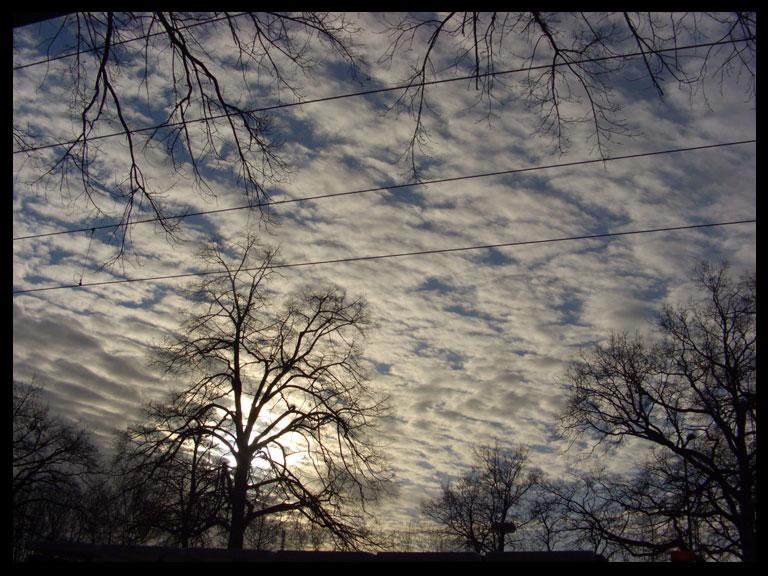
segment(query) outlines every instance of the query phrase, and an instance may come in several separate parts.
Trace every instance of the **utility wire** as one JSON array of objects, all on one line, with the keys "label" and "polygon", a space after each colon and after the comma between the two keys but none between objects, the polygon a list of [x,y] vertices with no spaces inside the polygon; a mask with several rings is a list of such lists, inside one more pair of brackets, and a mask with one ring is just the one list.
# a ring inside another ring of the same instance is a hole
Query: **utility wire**
[{"label": "utility wire", "polygon": [[[384,254],[305,262],[269,265],[267,269],[282,269],[389,259],[492,249],[583,240],[597,239],[655,233],[689,230],[756,223],[756,219],[735,221],[686,225],[670,227],[575,236],[492,244],[463,247]],[[225,269],[206,272],[194,272],[171,275],[137,278],[128,278],[82,284],[61,285],[19,290],[14,290],[13,295],[55,290],[103,286],[115,284],[161,281],[211,275],[226,274]],[[244,271],[255,270],[258,268],[245,268]]]},{"label": "utility wire", "polygon": [[[505,175],[558,167],[563,167],[687,151],[750,143],[756,140],[745,141],[629,155],[612,158],[581,161],[441,179],[408,184],[403,184],[321,195],[310,197],[267,202],[262,204],[199,212],[164,218],[156,218],[134,222],[133,224],[185,218],[198,215],[211,214],[258,207],[358,194],[369,192],[391,190],[419,185],[434,184],[500,175]],[[394,254],[275,266],[279,268],[389,258],[531,244],[677,230],[755,222],[755,220],[734,222],[684,226],[679,227],[544,240]],[[291,103],[280,104],[251,110],[246,113],[254,113],[354,97],[487,77],[492,77],[553,67],[548,64],[497,72],[493,72],[454,78],[413,83],[392,87],[369,90]],[[140,279],[124,279],[97,283],[70,285],[15,291],[14,295],[45,290],[178,278],[198,275],[203,273],[192,273],[180,275]],[[200,119],[164,124],[127,131],[131,134],[190,123],[208,121],[226,117],[226,113]],[[657,50],[658,53],[716,46],[751,40],[745,38]],[[619,58],[630,58],[644,55],[643,50],[633,53],[587,59],[575,62],[555,64],[555,66],[592,63]],[[13,238],[18,240],[90,230],[92,234],[96,229],[113,228],[127,224],[121,223],[88,228],[33,235]],[[13,153],[28,152],[77,143],[77,140],[18,150]],[[126,131],[93,137],[92,140],[124,135]],[[124,42],[142,39],[138,37]]]},{"label": "utility wire", "polygon": [[[616,59],[632,58],[647,55],[643,50],[631,53],[592,58],[582,60],[547,64],[459,77],[404,84],[392,87],[374,89],[295,102],[279,104],[241,111],[245,114],[253,114],[344,99],[442,84],[488,77],[494,77],[523,72],[529,72],[556,67],[580,65]],[[156,131],[165,128],[172,128],[202,122],[208,122],[229,117],[229,113],[222,113],[196,119],[190,119],[174,122],[165,122],[157,125],[99,135],[89,136],[88,141],[93,141],[131,134]],[[716,46],[752,40],[755,38],[744,38],[736,40],[727,40],[655,50],[655,53],[675,52],[699,48],[711,48]],[[14,150],[12,154],[28,153],[63,146],[71,146],[77,143],[79,139],[58,142],[44,145],[32,146],[19,150]]]},{"label": "utility wire", "polygon": [[608,158],[584,160],[483,173],[377,187],[280,200],[269,201],[261,203],[195,212],[161,218],[157,217],[128,223],[123,222],[82,228],[65,230],[14,237],[13,241],[27,240],[57,235],[70,234],[149,223],[178,220],[199,216],[216,214],[249,209],[262,208],[286,204],[327,199],[376,192],[380,192],[433,184],[438,184],[496,176],[509,175],[558,168],[573,167],[583,165],[677,153],[704,150],[752,143],[756,143],[756,139],[742,141],[713,144],[624,155]]},{"label": "utility wire", "polygon": [[[13,67],[13,71],[20,70],[68,58],[82,55],[101,50],[106,46],[100,45],[84,49],[78,49],[72,52],[66,52],[61,54],[19,65]],[[247,12],[235,13],[237,14],[225,15],[220,17],[184,25],[177,28],[177,30],[182,31],[231,18],[237,18],[248,14]],[[144,34],[111,43],[110,47],[120,46],[141,40],[146,40],[158,36],[166,35],[167,31],[160,31],[152,33]],[[59,16],[70,16],[74,13],[60,13]]]},{"label": "utility wire", "polygon": [[[102,45],[98,45],[85,49],[78,49],[74,51],[68,52],[23,64],[16,65],[11,69],[14,71],[45,64],[64,59],[102,50],[106,46]],[[182,31],[197,27],[226,20],[234,19],[252,14],[249,12],[240,12],[231,14],[226,13],[222,16],[180,26],[176,29]],[[112,43],[110,46],[118,46],[167,34],[166,30],[157,32],[141,34],[134,37]],[[754,40],[754,37],[745,37],[745,38],[722,40],[713,44],[732,43]],[[668,49],[663,49],[653,50],[654,54],[671,50],[680,50],[700,46],[698,45],[692,45],[690,46],[676,47]],[[70,16],[78,12],[62,12],[60,13],[51,13],[51,17],[46,19],[51,19],[60,16]],[[474,74],[471,78],[479,78],[485,76],[482,74]],[[701,46],[708,46],[705,43]]]}]

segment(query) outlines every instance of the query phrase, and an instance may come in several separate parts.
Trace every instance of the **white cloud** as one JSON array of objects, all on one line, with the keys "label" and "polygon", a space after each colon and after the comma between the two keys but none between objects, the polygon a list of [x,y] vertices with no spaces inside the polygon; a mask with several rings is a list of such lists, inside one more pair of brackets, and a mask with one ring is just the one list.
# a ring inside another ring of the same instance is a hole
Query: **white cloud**
[{"label": "white cloud", "polygon": [[[564,462],[547,450],[546,430],[564,398],[553,382],[580,347],[606,337],[613,330],[640,330],[663,301],[685,297],[689,268],[701,258],[731,258],[740,270],[756,265],[754,225],[407,257],[283,269],[286,285],[330,282],[369,299],[378,325],[365,354],[381,371],[376,383],[393,396],[397,421],[385,433],[403,488],[395,517],[418,514],[418,502],[469,461],[469,443],[493,438],[535,445],[535,465],[559,471]],[[546,170],[279,205],[274,208],[283,224],[263,232],[264,243],[279,245],[282,262],[295,263],[546,239],[755,217],[755,145]],[[143,364],[147,345],[174,327],[182,299],[174,281],[128,283],[14,296],[14,379],[37,379],[66,412],[106,434],[136,416],[136,407],[158,391],[155,375]],[[279,193],[295,198],[360,190],[403,182],[394,160],[405,148],[413,128],[408,116],[381,115],[394,94],[339,100],[275,112],[288,157],[298,170]],[[507,102],[490,131],[479,110],[466,110],[474,95],[458,82],[429,90],[440,109],[440,118],[427,117],[433,139],[427,177],[446,178],[594,158],[588,144],[576,139],[569,157],[549,156],[550,141],[531,135],[537,120],[515,102]],[[670,88],[662,101],[621,92],[626,115],[639,127],[637,136],[612,150],[615,155],[755,138],[755,112],[728,91],[721,101],[712,95],[709,109]],[[89,253],[84,283],[113,279],[113,274],[93,269],[111,253],[98,232],[93,243],[82,233],[14,242],[14,289],[73,283]],[[186,243],[170,246],[151,224],[132,229],[141,265],[125,269],[130,278],[162,276],[194,271],[197,242],[213,229],[235,239],[258,215],[235,211],[194,219],[185,230]],[[80,212],[64,209],[55,189],[40,197],[18,180],[14,184],[14,236],[83,225]],[[14,73],[14,116],[60,137],[71,133],[60,97],[48,107],[49,91],[35,91],[42,74],[34,69],[27,75]],[[183,175],[176,175],[166,197],[171,209],[196,211],[244,204],[237,182],[217,178],[215,202],[196,193]],[[350,84],[318,75],[307,81],[306,97],[347,92]],[[371,66],[374,78],[393,85],[403,78],[407,62],[397,60],[389,70]],[[151,177],[168,183],[169,167],[154,156]],[[372,63],[387,41],[385,36],[367,36]],[[105,169],[121,154],[120,146],[103,146]]]}]

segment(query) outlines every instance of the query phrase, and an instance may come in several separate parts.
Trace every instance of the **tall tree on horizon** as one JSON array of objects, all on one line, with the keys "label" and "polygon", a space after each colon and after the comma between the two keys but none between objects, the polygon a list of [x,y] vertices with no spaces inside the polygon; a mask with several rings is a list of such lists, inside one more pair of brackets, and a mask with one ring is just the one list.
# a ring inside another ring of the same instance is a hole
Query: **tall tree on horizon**
[{"label": "tall tree on horizon", "polygon": [[524,499],[541,480],[541,472],[530,468],[528,458],[529,450],[525,445],[507,446],[497,443],[493,445],[482,444],[475,447],[473,465],[467,473],[452,481],[443,484],[439,495],[422,503],[422,510],[425,516],[437,525],[437,530],[459,547],[477,552],[504,552],[510,534],[527,522]]},{"label": "tall tree on horizon", "polygon": [[702,297],[681,306],[666,306],[658,318],[656,340],[650,342],[638,335],[616,334],[572,364],[561,381],[569,400],[559,419],[560,432],[567,438],[585,440],[598,447],[619,449],[631,440],[639,441],[653,450],[633,482],[626,483],[618,500],[640,525],[654,526],[654,532],[666,534],[664,542],[644,542],[642,537],[622,538],[628,549],[641,553],[644,548],[675,548],[692,546],[697,554],[715,559],[734,557],[753,562],[757,556],[756,515],[756,282],[754,274],[731,279],[727,265],[700,264],[696,278]]},{"label": "tall tree on horizon", "polygon": [[373,435],[380,420],[387,414],[387,403],[372,386],[362,357],[364,336],[371,325],[364,299],[350,299],[337,288],[304,288],[278,303],[276,292],[268,287],[273,272],[274,252],[262,248],[253,237],[231,251],[217,241],[200,253],[209,270],[188,293],[191,307],[178,331],[154,351],[154,360],[179,384],[172,393],[172,400],[159,405],[151,422],[152,434],[138,443],[145,454],[176,452],[193,437],[214,443],[223,463],[228,516],[223,522],[230,548],[242,548],[246,529],[255,519],[274,514],[299,514],[304,520],[328,530],[340,548],[354,548],[366,541],[369,506],[385,495],[391,481],[386,461]]}]

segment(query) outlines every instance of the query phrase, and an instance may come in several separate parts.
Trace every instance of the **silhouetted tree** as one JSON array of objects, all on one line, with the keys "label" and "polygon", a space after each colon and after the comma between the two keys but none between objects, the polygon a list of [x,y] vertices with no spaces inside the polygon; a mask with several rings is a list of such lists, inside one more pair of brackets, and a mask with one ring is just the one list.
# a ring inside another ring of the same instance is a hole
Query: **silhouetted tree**
[{"label": "silhouetted tree", "polygon": [[79,504],[77,508],[76,525],[77,531],[71,541],[95,544],[145,544],[150,542],[152,536],[147,528],[132,522],[138,511],[144,510],[144,501],[140,501],[114,473],[114,461],[111,467],[108,462],[99,473],[88,476],[81,492]]},{"label": "silhouetted tree", "polygon": [[650,549],[694,546],[696,554],[713,558],[735,556],[745,561],[756,558],[756,282],[753,274],[732,280],[726,266],[700,265],[697,279],[704,297],[680,307],[666,306],[658,320],[656,341],[649,343],[640,336],[614,335],[570,367],[562,381],[570,397],[560,419],[560,430],[568,437],[589,439],[597,445],[618,448],[632,438],[645,443],[654,450],[644,466],[633,479],[626,481],[616,497],[635,521],[653,529],[654,541],[637,538],[627,548],[638,554]]},{"label": "silhouetted tree", "polygon": [[338,546],[351,548],[366,539],[367,504],[377,500],[388,485],[389,473],[372,435],[379,418],[386,414],[386,404],[372,389],[362,355],[362,343],[370,324],[365,301],[349,298],[338,289],[303,289],[281,303],[267,285],[273,273],[273,255],[250,238],[231,255],[219,241],[202,251],[201,258],[210,268],[189,294],[192,309],[187,313],[179,331],[157,348],[154,358],[171,376],[187,382],[173,395],[172,401],[159,404],[147,426],[153,435],[143,449],[159,454],[178,453],[193,437],[209,443],[228,465],[223,473],[229,515],[225,523],[229,547],[242,548],[245,531],[255,519],[269,515],[294,514],[329,531]]},{"label": "silhouetted tree", "polygon": [[541,480],[540,472],[529,468],[528,457],[529,449],[524,446],[505,447],[497,443],[493,445],[481,445],[475,448],[473,465],[469,472],[455,480],[444,484],[439,495],[422,503],[422,512],[439,526],[440,530],[460,547],[480,552],[503,551],[513,529],[526,523],[527,519],[523,505],[523,499]]},{"label": "silhouetted tree", "polygon": [[[225,479],[227,466],[211,437],[200,432],[195,433],[196,426],[189,426],[175,401],[181,400],[177,394],[165,403],[150,403],[146,408],[146,415],[142,422],[129,427],[119,438],[113,472],[122,491],[132,495],[133,505],[127,508],[128,514],[124,523],[165,544],[186,547],[198,545],[213,546],[218,532],[224,527],[229,510]],[[192,431],[182,437],[168,439],[169,425],[175,427],[188,427]]]},{"label": "silhouetted tree", "polygon": [[530,549],[563,550],[588,550],[609,560],[625,561],[630,559],[659,560],[668,560],[668,547],[666,535],[656,531],[628,510],[623,499],[627,485],[627,478],[598,468],[584,472],[571,471],[562,478],[548,479],[538,486],[531,505],[531,520],[526,529],[524,540]]},{"label": "silhouetted tree", "polygon": [[74,528],[86,477],[99,470],[97,451],[87,431],[77,426],[63,422],[50,415],[47,406],[40,397],[40,389],[34,386],[13,381],[12,454],[13,468],[12,501],[14,560],[22,559],[24,551],[24,542],[33,539],[71,539]]},{"label": "silhouetted tree", "polygon": [[567,534],[568,530],[566,525],[567,519],[560,508],[557,499],[553,497],[550,487],[550,481],[543,479],[542,483],[537,487],[532,497],[532,502],[530,508],[530,522],[527,528],[527,538],[532,549],[550,551],[559,550],[565,541],[565,549],[569,549]]}]

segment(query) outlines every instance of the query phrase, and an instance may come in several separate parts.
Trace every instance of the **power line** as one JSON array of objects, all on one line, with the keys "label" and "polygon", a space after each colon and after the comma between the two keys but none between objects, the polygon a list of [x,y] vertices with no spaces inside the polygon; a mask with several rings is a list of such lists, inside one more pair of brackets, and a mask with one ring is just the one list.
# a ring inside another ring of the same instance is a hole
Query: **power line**
[{"label": "power line", "polygon": [[[78,12],[39,12],[19,13],[13,12],[14,28],[58,17],[72,15]],[[39,65],[48,64],[55,61],[98,51],[104,48],[103,44],[82,50],[80,49],[15,66],[11,69],[15,71]],[[251,14],[250,12],[226,13],[222,16],[179,26],[176,30],[187,30],[197,27],[226,20],[234,19]],[[755,37],[746,37],[742,38],[717,41],[709,44],[693,45],[653,50],[653,54],[699,47],[708,47],[723,44],[755,40]],[[153,37],[160,36],[167,33],[165,30],[153,33],[147,33],[113,43],[109,46],[116,46],[123,45],[141,40],[147,40]],[[492,75],[504,74],[508,72],[497,72],[499,73],[475,74],[469,78],[472,79]],[[649,52],[641,52],[622,56],[607,57],[608,59],[616,57],[620,58],[645,54]],[[602,60],[600,58],[593,60],[587,60],[586,62]],[[577,61],[570,64],[582,64]]]},{"label": "power line", "polygon": [[[73,52],[69,52],[19,65],[13,67],[13,71],[21,70],[39,65],[46,64],[56,61],[97,51],[103,49],[105,45],[101,45],[83,49],[78,49]],[[184,25],[177,28],[177,30],[187,30],[212,23],[216,23],[225,19],[236,18],[248,14],[246,11],[241,13],[229,14],[220,17]],[[151,38],[168,34],[164,30],[152,33],[144,34],[111,43],[110,47],[120,46],[141,40],[148,40]],[[41,17],[36,20],[33,16],[29,22],[19,24],[22,26],[27,24],[62,16],[67,16],[73,14],[73,12],[67,12],[55,13],[38,13],[41,14],[48,14],[48,17]],[[16,27],[15,20],[17,13],[14,13],[14,28]],[[28,14],[39,14],[37,13],[25,13]]]},{"label": "power line", "polygon": [[[583,240],[597,239],[645,234],[688,230],[756,223],[756,219],[735,221],[699,224],[619,232],[575,236],[545,239],[460,247],[385,254],[305,262],[269,265],[267,269],[282,269],[389,259],[492,249]],[[137,278],[132,279],[128,278],[82,284],[62,285],[20,290],[14,290],[13,295],[55,290],[103,286],[115,284],[162,281],[210,275],[225,274],[224,269],[206,272],[194,272],[171,275]]]},{"label": "power line", "polygon": [[[719,147],[755,142],[751,140],[739,142],[719,144],[622,156],[613,158],[578,161],[566,163],[447,178],[408,184],[402,184],[320,195],[310,197],[266,202],[267,203],[193,213],[183,215],[132,222],[134,224],[186,218],[197,215],[211,214],[243,209],[344,196],[369,192],[391,190],[419,185],[435,184],[500,175],[506,175],[558,167],[564,167],[677,152]],[[345,94],[298,102],[274,105],[248,111],[254,113],[341,99],[479,78],[497,76],[546,68],[551,68],[552,64],[511,70],[422,82]],[[387,258],[402,256],[487,248],[598,237],[607,235],[568,238],[474,247],[401,254],[375,256],[351,259],[299,264],[282,265],[288,267],[347,261]],[[14,241],[45,236],[124,226],[128,223],[120,223],[86,228],[79,230],[71,230],[14,238]],[[657,50],[657,52],[667,52],[715,46],[750,40],[746,38]],[[566,63],[570,65],[597,62],[619,58],[630,58],[643,55],[643,51],[633,53],[586,59],[579,61]],[[159,128],[176,126],[183,123],[164,123],[157,126],[128,130],[130,134]],[[125,279],[99,283],[88,284],[83,286],[95,286],[106,284],[152,280],[150,279]],[[79,140],[29,148],[15,153],[36,150],[75,143]],[[644,233],[656,231],[663,231],[668,229],[653,230],[608,234],[607,236]],[[697,227],[726,225],[730,223],[721,223],[674,228],[669,230]],[[186,122],[198,122],[226,117],[226,114],[220,115]],[[91,138],[91,140],[123,135],[126,131]],[[61,288],[65,286],[29,290],[35,291]],[[166,278],[185,277],[181,275]],[[28,292],[18,291],[13,294]]]},{"label": "power line", "polygon": [[399,184],[363,189],[331,193],[305,197],[270,201],[254,204],[189,213],[161,218],[157,217],[128,223],[124,222],[44,233],[15,237],[14,241],[26,240],[57,235],[69,234],[122,227],[133,225],[166,221],[181,220],[192,217],[216,214],[249,209],[262,208],[286,204],[327,199],[376,192],[388,191],[411,187],[439,184],[496,176],[509,175],[558,168],[573,167],[583,165],[685,152],[697,151],[752,143],[756,143],[756,139],[742,141],[713,144],[624,155],[608,158],[584,160],[507,170],[437,179],[403,184]]},{"label": "power line", "polygon": [[[539,65],[508,70],[474,74],[466,76],[405,84],[391,87],[374,89],[343,94],[295,102],[278,104],[240,111],[244,114],[254,114],[350,98],[436,85],[482,78],[502,76],[523,72],[530,72],[564,66],[573,66],[600,62],[617,59],[625,59],[644,56],[648,53],[641,51],[631,53],[591,58],[580,60]],[[93,141],[131,134],[156,131],[165,128],[170,128],[202,122],[208,122],[229,117],[230,113],[223,113],[195,119],[187,119],[175,122],[164,122],[157,125],[99,135],[89,136],[88,141]],[[755,40],[754,36],[735,40],[725,40],[656,50],[655,53],[675,52],[699,48],[711,48],[717,46]],[[27,153],[76,144],[80,139],[57,142],[43,145],[27,147],[21,150],[14,150],[13,154]]]}]

